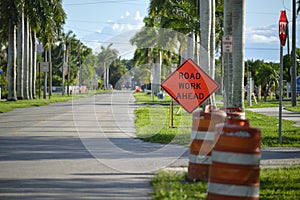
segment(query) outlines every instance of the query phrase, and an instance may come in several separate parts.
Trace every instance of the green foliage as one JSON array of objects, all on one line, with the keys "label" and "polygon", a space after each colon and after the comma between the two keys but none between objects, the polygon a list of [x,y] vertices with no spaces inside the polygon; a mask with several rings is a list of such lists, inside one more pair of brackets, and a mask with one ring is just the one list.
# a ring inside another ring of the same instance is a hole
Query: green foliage
[{"label": "green foliage", "polygon": [[256,86],[262,85],[262,93],[264,94],[265,100],[266,101],[267,96],[270,91],[274,92],[275,93],[276,92],[279,85],[279,64],[277,63],[268,62],[268,63],[261,60],[249,61],[248,59],[245,64],[247,71],[250,71]]},{"label": "green foliage", "polygon": [[[290,167],[281,168],[275,169],[262,169],[260,172],[260,200],[291,200],[298,199],[300,195],[300,166],[292,166]],[[152,179],[151,184],[154,190],[154,194],[152,195],[152,199],[158,200],[162,199],[167,200],[171,200],[178,199],[176,200],[193,199],[205,199],[207,191],[207,182],[201,182],[190,183],[186,181],[186,173],[160,172]]]},{"label": "green foliage", "polygon": [[113,86],[116,89],[120,89],[122,88],[121,81],[120,81],[122,77],[127,71],[127,70],[126,66],[129,61],[125,59],[122,59],[118,58],[111,63],[110,68],[110,81],[109,81]]}]

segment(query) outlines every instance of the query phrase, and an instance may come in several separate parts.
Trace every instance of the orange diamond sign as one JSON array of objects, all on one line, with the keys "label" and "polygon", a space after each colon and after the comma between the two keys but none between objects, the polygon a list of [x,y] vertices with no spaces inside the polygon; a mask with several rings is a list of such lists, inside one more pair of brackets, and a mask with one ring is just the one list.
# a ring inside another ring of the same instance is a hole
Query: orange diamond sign
[{"label": "orange diamond sign", "polygon": [[188,112],[191,113],[199,106],[214,92],[219,88],[219,85],[195,63],[192,59],[188,59],[173,72],[161,85],[162,88]]}]

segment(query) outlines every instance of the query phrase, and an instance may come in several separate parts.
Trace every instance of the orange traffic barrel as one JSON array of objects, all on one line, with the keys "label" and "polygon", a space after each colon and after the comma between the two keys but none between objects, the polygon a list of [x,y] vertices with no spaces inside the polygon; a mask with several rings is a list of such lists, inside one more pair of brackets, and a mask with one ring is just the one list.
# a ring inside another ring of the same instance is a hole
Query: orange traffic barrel
[{"label": "orange traffic barrel", "polygon": [[261,133],[260,129],[250,127],[248,120],[244,120],[233,118],[228,118],[226,123],[216,125],[216,143],[212,152],[212,162],[209,173],[207,200],[219,200],[236,199],[259,200],[259,166],[261,154],[260,149]]},{"label": "orange traffic barrel", "polygon": [[235,118],[242,119],[246,119],[245,115],[245,111],[244,113],[241,108],[231,107],[222,107],[224,108],[219,109],[225,111],[227,115],[228,118]]},{"label": "orange traffic barrel", "polygon": [[193,118],[191,138],[190,145],[190,149],[188,171],[188,179],[195,181],[202,180],[207,181],[208,177],[209,167],[211,163],[211,152],[213,148],[215,135],[215,125],[224,122],[226,119],[226,114],[224,111],[216,110],[216,108],[211,109],[210,106],[206,106],[203,110],[197,110],[193,112]]}]

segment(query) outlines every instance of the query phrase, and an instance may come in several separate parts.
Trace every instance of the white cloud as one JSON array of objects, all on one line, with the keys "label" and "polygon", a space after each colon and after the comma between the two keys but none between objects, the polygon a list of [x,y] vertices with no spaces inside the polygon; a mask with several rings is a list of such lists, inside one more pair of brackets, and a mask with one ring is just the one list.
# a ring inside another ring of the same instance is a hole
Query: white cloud
[{"label": "white cloud", "polygon": [[[140,28],[143,26],[143,17],[141,16],[139,11],[136,11],[134,15],[133,16],[130,12],[126,11],[125,15],[122,15],[118,21],[114,23],[111,27],[112,31],[116,34],[126,31],[135,29]],[[106,27],[106,30],[110,28],[108,27]]]},{"label": "white cloud", "polygon": [[134,20],[141,22],[143,21],[143,17],[141,15],[140,17],[140,12],[138,11],[136,11],[135,15]]},{"label": "white cloud", "polygon": [[278,37],[272,36],[268,36],[256,34],[254,34],[250,36],[249,41],[250,39],[252,43],[269,43],[278,42]]},{"label": "white cloud", "polygon": [[[127,11],[125,13],[121,14],[119,20],[116,21],[108,20],[106,26],[94,33],[85,36],[85,40],[89,41],[93,41],[88,45],[92,46],[93,49],[97,51],[97,50],[101,45],[105,45],[108,43],[114,43],[114,45],[118,44],[120,45],[124,43],[128,43],[127,47],[123,49],[127,49],[130,45],[129,41],[136,31],[141,29],[140,28],[144,25],[143,22],[143,18],[138,10],[134,13],[131,13]],[[129,32],[131,33],[131,37],[127,37],[128,33]],[[122,35],[122,38],[117,36]],[[112,41],[115,40],[118,39],[118,41]]]},{"label": "white cloud", "polygon": [[119,28],[119,24],[115,23],[114,23],[112,27],[112,30],[118,30]]},{"label": "white cloud", "polygon": [[250,27],[245,30],[245,40],[246,44],[255,44],[259,43],[264,44],[269,43],[267,44],[279,42],[278,41],[278,35],[277,37],[278,30],[277,25],[275,28],[275,25],[269,25],[271,26],[261,27]]}]

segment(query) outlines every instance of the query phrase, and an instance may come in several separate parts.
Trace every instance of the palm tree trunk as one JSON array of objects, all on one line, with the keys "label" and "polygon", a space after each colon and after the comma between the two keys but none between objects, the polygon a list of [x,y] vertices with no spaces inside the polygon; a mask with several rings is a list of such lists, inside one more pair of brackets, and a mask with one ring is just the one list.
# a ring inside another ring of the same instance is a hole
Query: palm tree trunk
[{"label": "palm tree trunk", "polygon": [[35,42],[36,40],[36,34],[33,30],[32,32],[32,39],[33,43],[32,48],[32,90],[31,88],[32,92],[32,98],[35,99],[36,97],[36,71],[37,73],[36,59],[37,55]]},{"label": "palm tree trunk", "polygon": [[210,74],[210,44],[211,26],[211,13],[210,15],[211,9],[211,1],[209,0],[200,0],[200,45],[201,43],[200,52],[200,66],[206,73]]},{"label": "palm tree trunk", "polygon": [[51,46],[53,42],[51,40],[51,44],[50,47],[48,51],[50,52],[48,52],[49,60],[49,97],[52,96],[52,51]]},{"label": "palm tree trunk", "polygon": [[[211,23],[210,44],[210,75],[212,79],[215,79],[215,1],[211,1]],[[215,98],[215,93],[213,93],[210,97],[211,105],[215,106],[216,105]]]},{"label": "palm tree trunk", "polygon": [[187,48],[188,46],[187,51],[187,58],[192,58],[190,59],[195,60],[194,58],[194,54],[195,46],[194,48],[195,43],[194,38],[194,33],[189,33],[188,36],[188,43]]},{"label": "palm tree trunk", "polygon": [[23,76],[24,52],[24,13],[22,13],[20,18],[19,21],[17,33],[17,98],[19,99],[23,99]]},{"label": "palm tree trunk", "polygon": [[31,35],[31,30],[29,27],[29,33],[28,37],[29,41],[28,52],[29,53],[28,56],[29,61],[28,70],[28,93],[29,99],[32,99],[32,70],[33,72],[32,67],[32,51],[33,43]]},{"label": "palm tree trunk", "polygon": [[28,75],[29,61],[29,26],[28,19],[29,18],[25,17],[24,30],[24,64],[23,79],[24,83],[23,84],[23,91],[24,99],[29,99],[28,83],[28,79],[29,73]]},{"label": "palm tree trunk", "polygon": [[232,0],[232,21],[233,27],[232,25],[233,39],[233,67],[234,71],[233,80],[233,103],[234,107],[236,107],[240,108],[244,111],[244,24],[245,0]]},{"label": "palm tree trunk", "polygon": [[[224,59],[224,75],[223,79],[224,91],[223,96],[224,102],[224,106],[227,107],[232,107],[233,105],[233,97],[232,99],[233,93],[233,88],[232,79],[233,75],[232,58],[232,53],[228,53],[224,54],[222,51]],[[232,36],[232,15],[231,4],[231,0],[224,0],[224,36]]]},{"label": "palm tree trunk", "polygon": [[16,85],[16,28],[14,24],[13,23],[12,19],[9,19],[8,30],[8,64],[7,68],[8,82],[8,95],[7,100],[10,101],[15,101],[17,100]]}]

